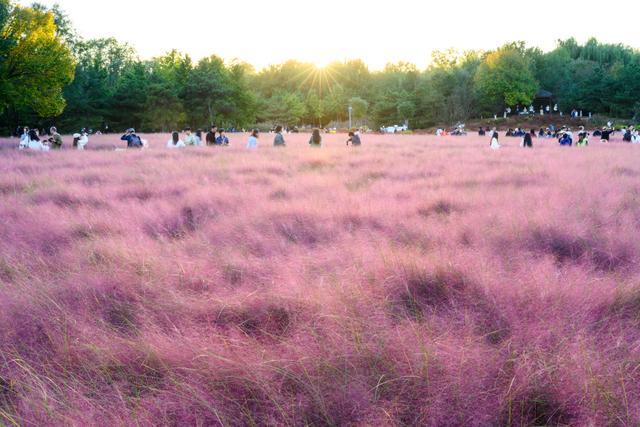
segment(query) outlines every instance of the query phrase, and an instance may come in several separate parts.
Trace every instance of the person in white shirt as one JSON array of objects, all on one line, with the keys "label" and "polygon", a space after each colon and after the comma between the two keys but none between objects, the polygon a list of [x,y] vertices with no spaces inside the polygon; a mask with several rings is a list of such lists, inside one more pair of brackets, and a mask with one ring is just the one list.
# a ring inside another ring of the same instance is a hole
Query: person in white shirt
[{"label": "person in white shirt", "polygon": [[167,148],[171,149],[184,148],[186,147],[185,143],[179,138],[179,133],[177,132],[173,132],[172,134],[172,138],[168,141],[167,146]]},{"label": "person in white shirt", "polygon": [[493,150],[497,150],[501,148],[501,147],[498,140],[499,138],[498,132],[497,131],[493,133],[491,141],[490,146]]},{"label": "person in white shirt", "polygon": [[86,133],[82,133],[82,134],[77,133],[73,135],[74,140],[73,141],[73,146],[78,150],[84,150],[89,141],[88,137]]},{"label": "person in white shirt", "polygon": [[42,142],[39,137],[37,131],[32,129],[28,133],[26,139],[22,140],[19,147],[20,150],[28,149],[38,151],[49,151],[50,147]]},{"label": "person in white shirt", "polygon": [[29,134],[30,128],[26,127],[22,130],[22,134],[20,136],[20,142],[19,146],[21,150],[22,149],[28,148]]}]

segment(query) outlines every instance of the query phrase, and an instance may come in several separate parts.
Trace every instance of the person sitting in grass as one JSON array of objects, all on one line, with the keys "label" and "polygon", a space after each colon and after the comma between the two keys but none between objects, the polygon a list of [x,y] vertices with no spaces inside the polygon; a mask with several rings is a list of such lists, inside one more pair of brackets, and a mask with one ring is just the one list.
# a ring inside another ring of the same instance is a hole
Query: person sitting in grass
[{"label": "person sitting in grass", "polygon": [[218,130],[216,125],[212,125],[209,132],[206,135],[206,144],[207,146],[211,146],[216,144],[216,135]]},{"label": "person sitting in grass", "polygon": [[248,140],[247,145],[247,149],[254,150],[258,148],[258,144],[259,132],[257,129],[254,129],[251,134]]},{"label": "person sitting in grass", "polygon": [[63,141],[61,135],[57,132],[57,128],[55,127],[51,127],[50,130],[51,136],[48,140],[52,149],[57,149],[55,150],[61,149],[63,145]]},{"label": "person sitting in grass", "polygon": [[585,131],[584,133],[579,133],[577,144],[575,145],[581,147],[588,146],[588,135]]},{"label": "person sitting in grass", "polygon": [[127,148],[136,148],[140,149],[144,148],[144,144],[139,136],[135,132],[135,128],[130,128],[121,138],[122,141],[127,141]]},{"label": "person sitting in grass", "polygon": [[309,145],[313,147],[320,147],[322,144],[322,139],[319,128],[314,128],[316,129],[313,129],[311,137],[309,141]]},{"label": "person sitting in grass", "polygon": [[349,132],[349,138],[346,143],[348,147],[349,143],[351,143],[352,146],[361,146],[361,140],[359,134],[358,134],[354,132]]},{"label": "person sitting in grass", "polygon": [[225,129],[220,129],[219,131],[219,135],[216,139],[216,145],[224,146],[228,146],[229,144],[229,140],[226,135],[225,133]]},{"label": "person sitting in grass", "polygon": [[572,140],[568,134],[568,133],[565,132],[564,134],[563,132],[559,140],[559,144],[562,146],[572,146],[573,141]]},{"label": "person sitting in grass", "polygon": [[482,127],[480,127],[478,133],[479,136],[485,136],[486,134],[486,132],[484,128]]},{"label": "person sitting in grass", "polygon": [[522,140],[521,146],[525,148],[531,148],[533,147],[532,142],[532,134],[530,133],[525,133]]},{"label": "person sitting in grass", "polygon": [[196,136],[192,133],[192,129],[189,127],[184,130],[186,134],[184,141],[185,146],[197,146],[198,142]]},{"label": "person sitting in grass", "polygon": [[182,140],[180,140],[179,133],[175,131],[172,134],[172,138],[168,141],[167,146],[167,148],[172,149],[185,148],[186,146]]},{"label": "person sitting in grass", "polygon": [[50,147],[46,144],[41,141],[38,134],[37,130],[33,129],[28,131],[27,136],[20,144],[20,149],[28,149],[36,151],[49,151]]},{"label": "person sitting in grass", "polygon": [[198,129],[195,134],[196,145],[198,146],[202,146],[202,135],[203,131],[200,129]]},{"label": "person sitting in grass", "polygon": [[282,134],[282,130],[283,130],[282,126],[278,125],[275,129],[274,146],[275,147],[282,147],[286,146],[286,143],[284,138]]}]

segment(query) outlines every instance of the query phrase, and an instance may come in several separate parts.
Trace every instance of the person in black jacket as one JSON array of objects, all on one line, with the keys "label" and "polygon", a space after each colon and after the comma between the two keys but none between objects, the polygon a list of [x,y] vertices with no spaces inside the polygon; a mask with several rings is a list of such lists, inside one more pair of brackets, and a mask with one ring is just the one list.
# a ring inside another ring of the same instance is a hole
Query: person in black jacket
[{"label": "person in black jacket", "polygon": [[532,137],[531,133],[525,133],[524,137],[523,135],[523,139],[522,146],[525,148],[531,148],[533,147],[532,142]]},{"label": "person in black jacket", "polygon": [[210,130],[206,135],[206,145],[208,146],[212,146],[216,144],[216,135],[218,130],[217,126],[213,125],[212,125]]},{"label": "person in black jacket", "polygon": [[604,128],[601,133],[601,142],[607,142],[607,144],[610,140],[610,137],[613,132],[613,130],[609,128]]}]

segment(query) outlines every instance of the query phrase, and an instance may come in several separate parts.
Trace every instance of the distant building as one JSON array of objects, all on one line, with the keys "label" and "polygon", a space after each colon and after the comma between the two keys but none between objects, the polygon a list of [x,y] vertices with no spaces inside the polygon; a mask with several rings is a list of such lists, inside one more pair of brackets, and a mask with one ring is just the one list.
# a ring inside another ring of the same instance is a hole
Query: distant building
[{"label": "distant building", "polygon": [[536,112],[542,109],[546,112],[546,107],[549,106],[551,110],[553,106],[553,94],[547,90],[541,89],[536,93],[533,103]]}]

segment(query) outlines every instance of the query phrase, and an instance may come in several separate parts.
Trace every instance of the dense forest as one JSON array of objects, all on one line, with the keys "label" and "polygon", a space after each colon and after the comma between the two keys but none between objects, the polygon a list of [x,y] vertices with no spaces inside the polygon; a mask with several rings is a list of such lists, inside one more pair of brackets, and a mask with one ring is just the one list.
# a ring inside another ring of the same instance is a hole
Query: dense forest
[{"label": "dense forest", "polygon": [[548,53],[515,41],[491,51],[434,51],[429,68],[421,70],[411,63],[390,63],[382,71],[372,71],[359,59],[332,63],[323,68],[293,60],[258,70],[244,62],[227,62],[215,55],[196,61],[176,50],[149,60],[140,60],[133,48],[114,39],[83,39],[77,35],[67,15],[57,5],[51,9],[36,3],[29,7],[18,6],[7,0],[0,0],[0,131],[7,133],[18,125],[47,126],[55,123],[62,131],[73,131],[83,127],[118,131],[131,126],[144,131],[166,131],[186,126],[204,127],[212,123],[227,127],[268,126],[274,124],[324,126],[332,122],[346,120],[350,104],[356,122],[375,126],[408,122],[412,128],[425,128],[499,114],[507,107],[530,104],[540,89],[551,92],[560,109],[567,112],[573,109],[625,119],[640,118],[640,51],[620,44],[601,44],[594,38],[581,45],[573,39],[558,41],[556,48]]}]

